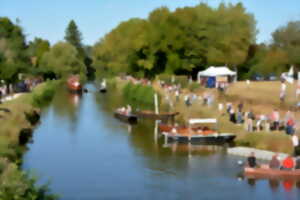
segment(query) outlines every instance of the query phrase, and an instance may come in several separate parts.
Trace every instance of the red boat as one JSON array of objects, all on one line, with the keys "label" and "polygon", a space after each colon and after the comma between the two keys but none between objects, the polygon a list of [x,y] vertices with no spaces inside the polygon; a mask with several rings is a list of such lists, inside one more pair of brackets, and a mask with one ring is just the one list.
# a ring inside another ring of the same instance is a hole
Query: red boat
[{"label": "red boat", "polygon": [[244,174],[246,177],[258,179],[275,179],[273,178],[281,179],[295,179],[300,180],[300,169],[293,170],[287,171],[289,170],[285,170],[266,168],[253,168],[245,167],[244,170]]},{"label": "red boat", "polygon": [[75,93],[82,92],[82,86],[80,82],[80,78],[79,75],[73,75],[69,77],[67,81],[67,85],[69,90],[72,92],[77,92]]}]

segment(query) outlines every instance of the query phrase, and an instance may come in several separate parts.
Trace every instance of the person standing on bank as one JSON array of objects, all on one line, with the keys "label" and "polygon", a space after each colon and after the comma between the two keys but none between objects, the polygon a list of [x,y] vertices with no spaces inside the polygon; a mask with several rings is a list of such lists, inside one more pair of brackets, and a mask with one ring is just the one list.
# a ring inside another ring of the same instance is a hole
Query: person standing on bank
[{"label": "person standing on bank", "polygon": [[292,136],[292,139],[291,137],[294,149],[294,156],[297,156],[298,152],[297,150],[299,145],[299,140],[298,136],[294,133]]},{"label": "person standing on bank", "polygon": [[230,120],[232,123],[236,123],[236,117],[235,112],[233,108],[231,108],[229,112],[230,116]]},{"label": "person standing on bank", "polygon": [[281,102],[284,102],[286,94],[286,87],[287,87],[284,80],[283,80],[281,84],[280,97]]}]

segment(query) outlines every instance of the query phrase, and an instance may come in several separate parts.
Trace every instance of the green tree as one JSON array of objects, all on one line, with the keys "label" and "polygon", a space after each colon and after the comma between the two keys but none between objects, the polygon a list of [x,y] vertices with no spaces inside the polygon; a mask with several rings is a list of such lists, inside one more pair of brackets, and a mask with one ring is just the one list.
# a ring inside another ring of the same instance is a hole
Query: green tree
[{"label": "green tree", "polygon": [[6,81],[7,84],[16,82],[18,79],[18,74],[21,73],[26,72],[30,70],[30,66],[29,57],[27,56],[25,38],[21,27],[12,23],[9,19],[5,17],[1,17],[0,20],[0,78]]},{"label": "green tree", "polygon": [[49,41],[41,39],[42,38],[35,38],[33,41],[29,42],[28,49],[28,53],[31,59],[31,62],[33,66],[38,66],[41,59],[44,54],[50,50],[50,45]]},{"label": "green tree", "polygon": [[298,66],[299,69],[300,67],[300,21],[291,21],[285,26],[279,27],[277,30],[272,33],[273,41],[272,45],[277,46],[275,47],[280,48],[285,51],[288,55],[289,59],[289,63]]},{"label": "green tree", "polygon": [[71,20],[68,25],[65,32],[65,38],[66,42],[70,43],[71,44],[77,49],[78,53],[78,55],[82,58],[86,57],[85,56],[84,47],[83,49],[82,40],[82,35],[77,26],[74,20]]},{"label": "green tree", "polygon": [[94,67],[102,71],[106,70],[115,73],[124,72],[140,76],[154,77],[157,74],[163,73],[174,74],[189,74],[210,65],[227,65],[233,67],[237,67],[244,63],[248,56],[248,50],[250,45],[255,43],[256,29],[256,23],[252,14],[247,13],[241,2],[235,5],[229,4],[228,5],[222,4],[216,9],[210,7],[206,4],[200,4],[195,7],[190,7],[180,8],[172,12],[167,8],[163,7],[156,9],[150,13],[148,19],[144,20],[140,19],[132,19],[122,23],[109,33],[94,46],[93,53]]},{"label": "green tree", "polygon": [[41,66],[44,73],[50,72],[54,72],[58,78],[65,78],[70,75],[73,74],[79,74],[83,77],[85,77],[86,72],[85,67],[82,60],[78,57],[78,53],[75,47],[68,43],[63,42],[59,42],[53,46],[50,50],[50,51],[45,53],[42,57],[40,66]]}]

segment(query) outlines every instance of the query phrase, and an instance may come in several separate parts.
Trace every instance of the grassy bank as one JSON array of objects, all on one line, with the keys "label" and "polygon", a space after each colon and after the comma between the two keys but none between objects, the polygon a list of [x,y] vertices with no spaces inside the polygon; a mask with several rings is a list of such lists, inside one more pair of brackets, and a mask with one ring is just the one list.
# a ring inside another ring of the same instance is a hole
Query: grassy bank
[{"label": "grassy bank", "polygon": [[[263,131],[250,133],[245,130],[243,125],[232,124],[229,120],[229,116],[226,112],[220,113],[217,108],[219,103],[225,103],[230,102],[234,104],[235,110],[240,102],[243,102],[244,106],[244,111],[248,111],[251,109],[256,115],[263,114],[269,115],[273,109],[278,108],[283,119],[286,110],[293,108],[296,102],[295,95],[295,85],[288,85],[287,92],[287,97],[285,102],[281,103],[279,99],[280,83],[278,82],[252,82],[249,86],[244,82],[237,82],[229,87],[225,94],[219,92],[215,89],[200,88],[193,92],[202,97],[204,93],[212,93],[215,99],[213,104],[210,106],[205,106],[202,104],[202,100],[197,100],[188,108],[184,103],[183,96],[192,92],[188,86],[184,89],[179,102],[174,104],[174,110],[179,111],[181,114],[182,121],[186,121],[190,118],[195,117],[199,117],[206,118],[211,117],[218,118],[219,123],[218,128],[220,132],[227,132],[236,134],[237,136],[235,141],[237,145],[250,147],[277,152],[292,153],[293,151],[293,147],[290,136],[288,136],[282,131],[263,132]],[[154,86],[162,95],[167,95],[167,92],[158,86],[158,84],[154,84]],[[296,119],[300,116],[296,111]],[[175,99],[173,95],[173,103]]]},{"label": "grassy bank", "polygon": [[26,150],[25,143],[30,139],[33,128],[38,121],[41,107],[45,105],[46,103],[51,101],[54,95],[58,82],[54,81],[49,81],[39,85],[30,93],[26,93],[11,101],[0,104],[0,120],[1,124],[0,135],[0,199],[55,199],[55,197],[47,194],[47,190],[43,187],[39,188],[34,185],[35,181],[34,178],[30,177],[25,173],[20,170],[19,165],[21,163],[22,153]]}]

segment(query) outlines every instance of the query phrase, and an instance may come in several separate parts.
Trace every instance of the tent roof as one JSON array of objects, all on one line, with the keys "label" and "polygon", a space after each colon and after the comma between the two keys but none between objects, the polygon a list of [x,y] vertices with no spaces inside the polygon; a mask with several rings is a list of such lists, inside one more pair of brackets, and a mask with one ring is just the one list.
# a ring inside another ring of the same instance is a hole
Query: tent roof
[{"label": "tent roof", "polygon": [[230,75],[231,76],[236,75],[236,72],[229,70],[226,66],[218,67],[217,67],[212,66],[203,71],[198,72],[198,76],[226,76]]}]

